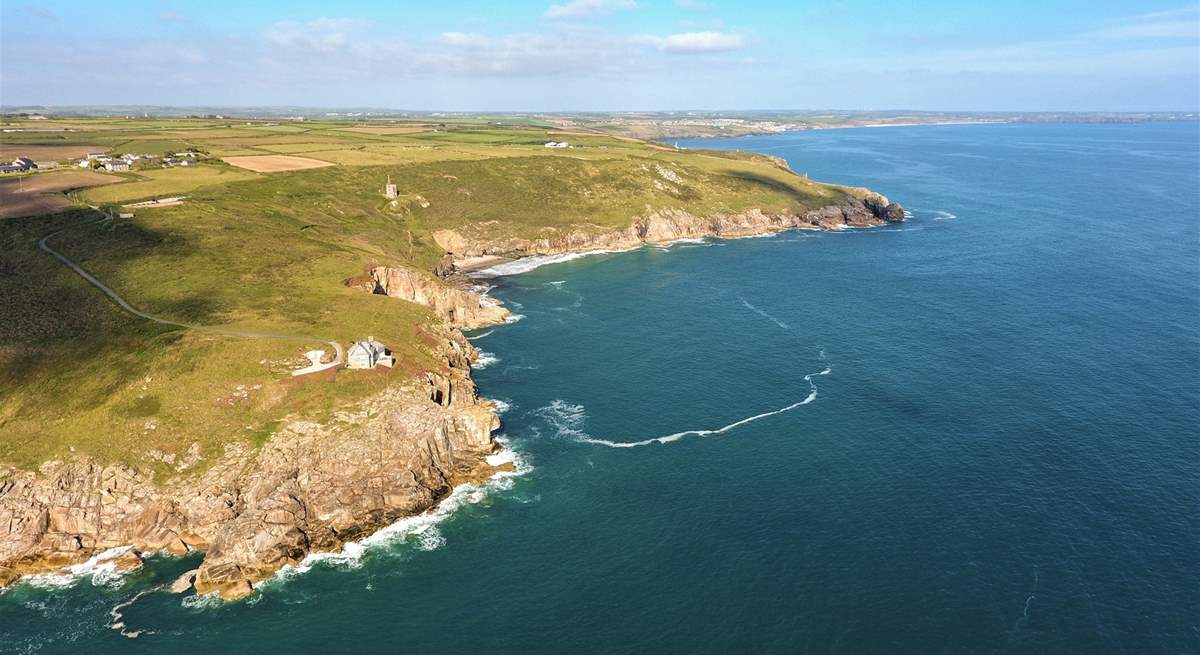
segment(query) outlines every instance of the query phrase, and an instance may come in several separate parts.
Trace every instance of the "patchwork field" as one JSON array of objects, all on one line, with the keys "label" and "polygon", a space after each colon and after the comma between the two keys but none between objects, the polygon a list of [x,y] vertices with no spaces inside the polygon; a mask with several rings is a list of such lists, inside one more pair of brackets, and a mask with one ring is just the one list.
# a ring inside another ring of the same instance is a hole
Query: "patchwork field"
[{"label": "patchwork field", "polygon": [[266,173],[301,170],[335,165],[331,163],[309,158],[284,155],[258,155],[256,156],[242,156],[226,157],[222,160],[231,165],[257,172]]},{"label": "patchwork field", "polygon": [[98,185],[110,184],[121,181],[121,177],[89,171],[77,170],[30,175],[14,178],[0,179],[0,218],[10,218],[52,213],[68,208],[73,203],[62,193],[68,190]]},{"label": "patchwork field", "polygon": [[0,161],[7,161],[20,157],[28,157],[36,161],[56,161],[78,159],[91,152],[106,152],[110,150],[110,146],[94,145],[25,145],[7,144],[0,142]]},{"label": "patchwork field", "polygon": [[259,177],[256,173],[214,164],[182,168],[155,169],[137,172],[137,179],[131,178],[119,184],[89,189],[79,194],[87,201],[95,204],[126,203],[155,197],[170,196],[190,192],[205,186],[220,184]]},{"label": "patchwork field", "polygon": [[407,125],[405,126],[359,126],[344,128],[339,128],[339,131],[379,135],[386,135],[407,134],[430,131],[434,128],[430,125]]}]

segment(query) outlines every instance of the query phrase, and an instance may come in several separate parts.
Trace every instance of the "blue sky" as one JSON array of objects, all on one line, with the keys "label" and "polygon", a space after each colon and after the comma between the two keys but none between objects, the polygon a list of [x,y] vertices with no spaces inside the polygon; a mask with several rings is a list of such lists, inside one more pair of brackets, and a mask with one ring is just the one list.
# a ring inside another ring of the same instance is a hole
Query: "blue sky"
[{"label": "blue sky", "polygon": [[519,111],[709,109],[906,109],[962,111],[1193,110],[1200,108],[1200,3],[1087,1],[993,2],[737,2],[722,0],[556,0],[495,2],[309,1],[38,1],[4,0],[0,7],[0,104],[94,104],[371,106],[412,109]]}]

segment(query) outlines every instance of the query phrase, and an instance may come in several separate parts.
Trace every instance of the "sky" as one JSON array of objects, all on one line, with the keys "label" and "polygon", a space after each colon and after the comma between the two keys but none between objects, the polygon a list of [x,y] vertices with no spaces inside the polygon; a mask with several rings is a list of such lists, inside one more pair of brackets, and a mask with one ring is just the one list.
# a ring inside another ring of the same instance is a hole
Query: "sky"
[{"label": "sky", "polygon": [[798,109],[977,111],[1195,111],[1200,108],[1200,2],[1053,0],[995,2],[671,0],[516,0],[476,2],[189,0],[0,0],[0,104],[362,107],[456,111],[562,111]]}]

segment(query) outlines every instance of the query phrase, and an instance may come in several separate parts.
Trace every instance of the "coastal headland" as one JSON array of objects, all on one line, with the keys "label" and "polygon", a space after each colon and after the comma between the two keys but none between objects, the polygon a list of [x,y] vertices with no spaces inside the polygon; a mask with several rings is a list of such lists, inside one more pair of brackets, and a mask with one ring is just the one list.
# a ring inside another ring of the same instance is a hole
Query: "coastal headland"
[{"label": "coastal headland", "polygon": [[[59,148],[65,160],[0,181],[9,197],[51,193],[3,220],[0,290],[13,307],[0,327],[0,588],[32,575],[139,567],[146,553],[204,551],[203,562],[174,586],[234,599],[253,593],[255,585],[314,553],[336,551],[400,519],[429,511],[461,484],[481,483],[512,470],[493,435],[500,422],[492,404],[477,393],[469,372],[478,355],[461,331],[511,321],[508,310],[471,288],[465,272],[522,257],[632,248],[682,239],[746,237],[792,229],[839,230],[904,221],[904,208],[873,191],[817,182],[794,173],[779,159],[757,154],[691,150],[532,123],[300,121],[84,118],[48,121],[7,121],[4,150]],[[325,340],[348,345],[366,339],[386,345],[395,365],[291,376]],[[171,319],[164,325],[124,310],[36,243],[50,233],[57,251],[144,313]],[[239,162],[281,155],[315,161],[321,165],[237,167]],[[311,339],[245,338],[233,334],[320,335]],[[96,173],[65,169],[70,165],[113,170],[98,187]],[[188,329],[189,325],[219,326],[231,335]],[[108,165],[125,154],[132,166]]]}]

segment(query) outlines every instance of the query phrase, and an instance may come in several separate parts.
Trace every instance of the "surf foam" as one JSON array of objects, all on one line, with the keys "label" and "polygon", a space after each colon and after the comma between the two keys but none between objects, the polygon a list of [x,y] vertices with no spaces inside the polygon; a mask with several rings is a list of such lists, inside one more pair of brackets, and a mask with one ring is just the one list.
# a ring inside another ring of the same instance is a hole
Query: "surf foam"
[{"label": "surf foam", "polygon": [[471,364],[471,368],[476,369],[482,369],[487,367],[500,361],[498,357],[491,353],[484,351],[479,351],[479,354],[476,360]]},{"label": "surf foam", "polygon": [[591,255],[611,253],[615,251],[599,249],[594,250],[554,255],[540,255],[525,257],[509,262],[502,263],[476,271],[469,274],[473,277],[488,278],[515,275],[528,272],[545,265],[565,262]]},{"label": "surf foam", "polygon": [[[632,448],[646,446],[656,443],[663,444],[673,443],[689,436],[705,437],[725,434],[743,425],[771,416],[787,412],[816,401],[818,390],[812,377],[828,375],[832,372],[832,367],[827,367],[821,371],[805,375],[803,379],[809,384],[810,392],[804,399],[781,408],[744,418],[716,429],[701,429],[687,430],[663,436],[632,442],[623,442],[591,438],[578,429],[574,430],[578,433],[577,441],[614,448]],[[582,421],[582,407],[563,404],[568,407],[574,407],[580,409],[579,420]],[[561,414],[570,418],[572,414]]]}]

